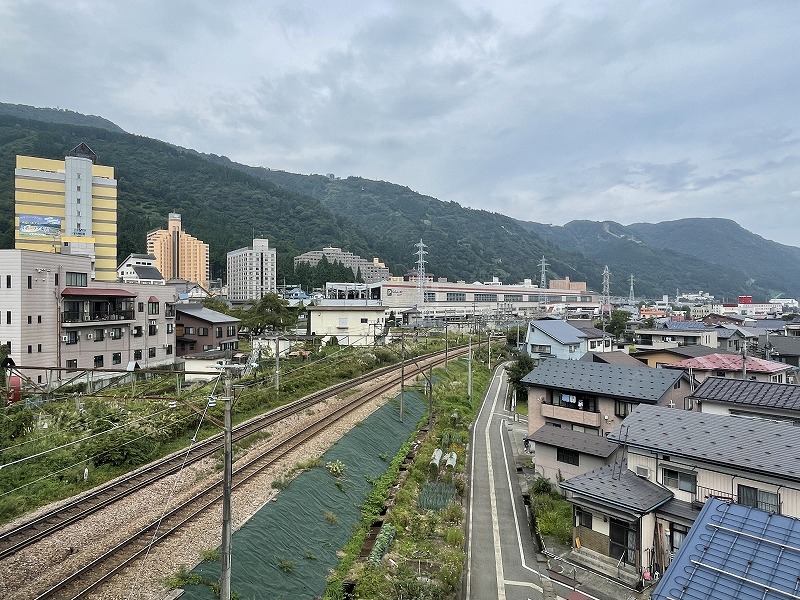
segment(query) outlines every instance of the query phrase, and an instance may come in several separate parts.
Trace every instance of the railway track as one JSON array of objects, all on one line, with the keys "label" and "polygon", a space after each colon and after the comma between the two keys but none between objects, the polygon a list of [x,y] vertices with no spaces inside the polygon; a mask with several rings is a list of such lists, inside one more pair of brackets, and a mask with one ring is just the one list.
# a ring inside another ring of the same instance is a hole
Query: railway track
[{"label": "railway track", "polygon": [[[394,375],[391,380],[364,393],[353,396],[346,405],[322,417],[314,423],[284,439],[278,440],[263,453],[244,465],[238,466],[234,473],[234,487],[241,485],[271,465],[278,459],[366,402],[382,394],[399,383],[399,365],[393,365],[370,373],[357,379],[328,388],[270,412],[237,427],[233,431],[234,441],[241,440],[270,426],[291,415],[301,412],[342,392],[370,382],[383,375]],[[221,497],[221,479],[166,514],[159,524],[153,522],[44,593],[38,598],[78,598],[83,597],[138,557],[142,556],[153,543],[158,543],[179,529],[183,524],[217,504]],[[187,461],[186,452],[168,457],[134,473],[117,482],[98,488],[90,494],[3,534],[0,538],[0,557],[9,555],[22,549],[142,488],[178,471]],[[198,461],[221,449],[223,439],[221,434],[198,443],[191,449],[188,460]],[[411,377],[444,361],[443,352],[405,364],[405,378]],[[451,350],[452,357],[464,354],[466,348]]]}]

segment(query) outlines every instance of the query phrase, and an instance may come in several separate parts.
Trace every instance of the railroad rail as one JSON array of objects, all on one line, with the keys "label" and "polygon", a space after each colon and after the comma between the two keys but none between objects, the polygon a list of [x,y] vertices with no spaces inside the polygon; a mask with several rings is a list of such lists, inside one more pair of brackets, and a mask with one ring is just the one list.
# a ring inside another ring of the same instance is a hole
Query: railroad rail
[{"label": "railroad rail", "polygon": [[[221,433],[193,444],[191,448],[156,461],[113,482],[100,486],[89,493],[7,531],[0,535],[0,559],[11,555],[149,485],[179,471],[183,466],[203,459],[219,451],[224,441]],[[356,396],[343,408],[344,412],[336,418],[341,418],[347,411],[348,405],[353,410],[371,398],[398,384],[400,364],[376,370],[358,378],[335,385],[273,410],[239,425],[233,429],[233,441],[240,441],[273,425],[290,416],[304,411],[346,390],[356,388],[383,375],[395,374],[390,382],[364,394]],[[405,361],[406,378],[412,377],[427,369],[444,361],[444,352]],[[290,441],[284,440],[266,453],[277,452],[280,447],[288,448],[282,454],[291,450]],[[457,348],[450,351],[451,357],[456,357],[466,352],[466,348]],[[310,427],[308,436],[314,435],[321,427]],[[296,437],[298,444],[305,440],[301,434]],[[241,473],[236,476],[243,481]]]}]

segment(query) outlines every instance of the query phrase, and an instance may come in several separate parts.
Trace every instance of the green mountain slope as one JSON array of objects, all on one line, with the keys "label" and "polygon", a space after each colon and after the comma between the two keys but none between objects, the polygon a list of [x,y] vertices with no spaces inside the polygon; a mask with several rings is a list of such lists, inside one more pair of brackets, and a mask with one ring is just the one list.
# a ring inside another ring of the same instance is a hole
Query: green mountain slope
[{"label": "green mountain slope", "polygon": [[40,108],[24,105],[4,103],[0,102],[0,115],[4,115],[52,123],[95,127],[124,134],[124,130],[112,122],[99,116],[82,114],[71,110],[54,108]]}]

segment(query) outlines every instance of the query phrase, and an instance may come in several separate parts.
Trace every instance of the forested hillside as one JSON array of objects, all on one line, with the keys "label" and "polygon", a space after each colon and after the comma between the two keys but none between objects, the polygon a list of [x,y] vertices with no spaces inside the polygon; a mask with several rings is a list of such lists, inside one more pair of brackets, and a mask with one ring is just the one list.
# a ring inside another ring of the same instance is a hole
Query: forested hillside
[{"label": "forested hillside", "polygon": [[[97,153],[101,164],[114,166],[118,182],[119,258],[145,250],[146,231],[165,227],[168,212],[181,212],[185,230],[211,245],[212,277],[224,277],[226,252],[250,244],[253,237],[266,237],[278,251],[279,277],[293,283],[292,258],[300,253],[332,244],[367,258],[378,257],[397,275],[415,268],[415,245],[421,238],[427,245],[427,273],[452,280],[487,281],[496,276],[506,284],[539,279],[539,259],[546,256],[548,279],[568,277],[600,290],[604,264],[612,271],[611,295],[627,296],[630,274],[636,277],[636,296],[656,297],[677,290],[702,290],[731,299],[744,292],[760,300],[777,296],[800,297],[800,249],[764,240],[729,221],[717,219],[690,219],[653,225],[637,224],[626,227],[612,222],[573,221],[562,228],[515,220],[500,214],[467,208],[417,193],[402,185],[353,177],[340,179],[319,175],[301,175],[233,163],[224,156],[205,155],[156,140],[125,133],[108,120],[62,111],[0,105],[0,247],[13,248],[13,172],[17,153],[61,160],[70,149],[84,141]],[[89,123],[96,126],[46,122],[50,118]],[[22,115],[31,113],[34,119],[2,114],[4,110]]]}]

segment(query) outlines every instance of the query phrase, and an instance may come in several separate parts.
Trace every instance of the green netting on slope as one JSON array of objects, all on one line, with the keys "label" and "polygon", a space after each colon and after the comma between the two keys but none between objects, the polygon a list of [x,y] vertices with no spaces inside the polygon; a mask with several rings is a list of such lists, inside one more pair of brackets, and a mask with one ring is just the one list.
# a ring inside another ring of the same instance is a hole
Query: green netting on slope
[{"label": "green netting on slope", "polygon": [[[408,390],[404,396],[404,422],[399,421],[399,403],[396,399],[380,408],[347,434],[323,456],[323,466],[303,472],[234,534],[232,548],[232,589],[240,600],[268,599],[273,600],[315,598],[325,593],[327,573],[339,563],[335,553],[346,545],[361,517],[360,508],[373,486],[370,481],[378,478],[386,471],[392,458],[416,429],[427,408],[425,398]],[[186,586],[182,600],[212,600],[216,597],[208,586]],[[194,571],[208,581],[219,582],[220,562],[201,563]],[[346,466],[341,478],[343,490],[336,486],[337,478],[330,474],[324,464],[339,460]]]}]

